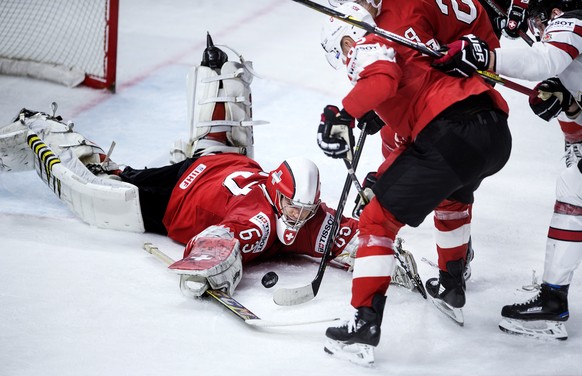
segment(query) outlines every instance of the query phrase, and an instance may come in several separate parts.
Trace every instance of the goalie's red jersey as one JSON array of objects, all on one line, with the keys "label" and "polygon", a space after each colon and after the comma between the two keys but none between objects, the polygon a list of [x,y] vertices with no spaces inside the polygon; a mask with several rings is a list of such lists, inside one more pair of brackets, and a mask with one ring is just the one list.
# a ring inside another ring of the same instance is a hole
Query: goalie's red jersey
[{"label": "goalie's red jersey", "polygon": [[[257,162],[243,155],[227,153],[201,157],[196,160],[183,175],[174,189],[163,220],[169,237],[184,244],[207,227],[217,225],[227,227],[240,242],[240,247],[243,263],[259,258],[270,257],[277,253],[298,253],[316,257],[321,257],[331,226],[335,211],[322,204],[315,215],[300,229],[293,244],[286,246],[279,241],[276,232],[276,214],[266,195],[264,184],[268,175]],[[332,249],[334,255],[340,253],[355,234],[358,223],[354,219],[342,217],[339,234]]]}]

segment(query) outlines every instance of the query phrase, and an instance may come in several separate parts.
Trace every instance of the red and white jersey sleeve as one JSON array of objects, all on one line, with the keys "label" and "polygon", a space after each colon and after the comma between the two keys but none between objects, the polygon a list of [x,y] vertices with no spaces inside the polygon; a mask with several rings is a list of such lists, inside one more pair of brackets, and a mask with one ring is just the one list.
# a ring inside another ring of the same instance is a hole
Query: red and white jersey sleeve
[{"label": "red and white jersey sleeve", "polygon": [[503,75],[534,81],[540,81],[553,76],[558,76],[566,87],[579,99],[582,88],[582,31],[582,11],[574,11],[566,13],[560,17],[550,21],[542,36],[542,40],[533,44],[531,48],[501,48],[495,50],[496,58],[496,72]]},{"label": "red and white jersey sleeve", "polygon": [[[374,110],[397,135],[401,140],[413,140],[425,126],[446,108],[470,96],[487,92],[501,111],[508,112],[507,105],[498,92],[477,75],[464,79],[454,78],[429,66],[432,59],[414,58],[407,60],[401,57],[401,53],[405,53],[411,49],[388,41],[376,35],[369,35],[360,40],[347,59],[348,74],[358,78],[353,88],[341,102],[347,112],[356,118],[363,116],[367,111]],[[397,51],[394,59],[372,59],[381,55],[378,51],[382,45],[386,52],[391,47]]]},{"label": "red and white jersey sleeve", "polygon": [[248,262],[269,249],[277,239],[274,210],[264,194],[262,186],[267,175],[256,162],[243,155],[225,153],[202,157],[196,160],[182,176],[172,193],[164,218],[164,222],[170,238],[184,244],[207,227],[215,225],[226,227],[239,241],[243,262]]}]

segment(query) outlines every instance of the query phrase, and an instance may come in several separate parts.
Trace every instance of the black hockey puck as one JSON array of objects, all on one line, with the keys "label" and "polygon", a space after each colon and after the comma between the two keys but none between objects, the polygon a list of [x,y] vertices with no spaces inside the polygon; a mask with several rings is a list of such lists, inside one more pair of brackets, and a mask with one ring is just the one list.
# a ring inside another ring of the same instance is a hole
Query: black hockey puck
[{"label": "black hockey puck", "polygon": [[261,281],[262,285],[266,288],[270,288],[274,286],[278,281],[278,276],[275,272],[271,271],[264,275]]}]

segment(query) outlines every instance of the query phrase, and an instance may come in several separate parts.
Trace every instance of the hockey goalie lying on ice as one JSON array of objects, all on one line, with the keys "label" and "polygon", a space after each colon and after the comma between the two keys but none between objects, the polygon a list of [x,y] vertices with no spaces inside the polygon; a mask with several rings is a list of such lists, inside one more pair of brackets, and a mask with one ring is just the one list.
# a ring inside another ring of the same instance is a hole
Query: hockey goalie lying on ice
[{"label": "hockey goalie lying on ice", "polygon": [[[217,150],[215,144],[214,152],[201,156],[203,150],[197,150],[196,156],[168,166],[138,170],[128,166],[123,169],[109,159],[104,150],[73,130],[73,125],[54,115],[23,110],[15,122],[0,129],[0,154],[3,161],[1,171],[35,169],[40,178],[81,220],[100,228],[140,232],[144,231],[168,235],[172,239],[185,245],[184,258],[170,268],[181,275],[181,289],[188,296],[201,296],[208,288],[223,289],[232,294],[242,275],[242,265],[253,260],[265,260],[282,253],[296,253],[319,258],[328,238],[334,211],[320,201],[319,169],[312,161],[301,158],[289,158],[271,172],[264,172],[257,162],[245,155]],[[339,232],[332,249],[334,265],[349,269],[357,246],[357,220],[342,216]],[[222,246],[224,239],[231,240],[228,252],[209,253],[209,245],[216,241]],[[395,281],[411,289],[413,287],[401,269],[395,273]]]}]

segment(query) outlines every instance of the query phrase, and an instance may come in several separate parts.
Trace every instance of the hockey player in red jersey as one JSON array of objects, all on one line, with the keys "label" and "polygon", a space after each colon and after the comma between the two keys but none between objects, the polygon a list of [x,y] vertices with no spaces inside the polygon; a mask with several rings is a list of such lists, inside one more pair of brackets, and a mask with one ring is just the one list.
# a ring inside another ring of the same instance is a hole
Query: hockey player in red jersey
[{"label": "hockey player in red jersey", "polygon": [[[491,20],[478,1],[469,1],[447,5],[443,4],[439,5],[434,1],[410,1],[394,6],[394,1],[361,0],[356,2],[368,10],[374,17],[376,23],[379,27],[404,36],[416,42],[424,43],[436,49],[441,45],[458,39],[466,34],[480,35],[492,46],[499,47],[499,41],[493,30]],[[467,280],[471,275],[471,268],[470,264],[474,256],[474,252],[471,237],[472,204],[459,202],[455,200],[445,200],[434,209],[435,236],[437,252],[442,253],[466,251],[464,276]],[[382,152],[385,158],[400,146],[405,147],[408,142],[406,138],[396,134],[394,127],[383,127],[380,131],[382,139]],[[410,22],[394,24],[391,19],[400,14],[412,14]],[[410,59],[417,59],[421,54],[412,49],[402,50],[403,58]]]},{"label": "hockey player in red jersey", "polygon": [[[336,19],[327,19],[322,35],[322,45],[327,53],[328,61],[335,59],[346,63],[349,80],[355,85],[342,102],[343,110],[335,106],[327,106],[322,115],[320,130],[332,128],[331,132],[320,131],[320,147],[328,154],[344,157],[335,143],[349,129],[356,119],[366,120],[367,113],[372,110],[403,140],[402,146],[390,154],[378,170],[379,178],[373,189],[375,196],[364,209],[360,218],[360,241],[354,266],[351,304],[357,311],[354,318],[344,326],[327,329],[326,351],[366,365],[373,362],[373,347],[378,345],[386,294],[394,265],[393,243],[400,228],[405,225],[416,226],[445,199],[468,205],[473,203],[473,194],[483,179],[498,172],[508,160],[511,147],[511,138],[507,123],[507,105],[498,92],[478,77],[470,77],[459,81],[431,68],[432,59],[374,35],[364,36],[365,32]],[[427,281],[427,290],[437,306],[462,323],[462,308],[465,303],[465,284],[463,276],[467,248],[454,248],[439,254],[439,277]],[[399,4],[382,20],[394,30],[417,32],[409,25],[420,15],[407,13],[415,8]],[[356,3],[346,3],[337,10],[373,25],[371,14]]]},{"label": "hockey player in red jersey", "polygon": [[462,53],[470,57],[476,44],[465,44],[464,39],[450,45],[450,51],[455,51],[434,63],[445,71],[456,70],[471,74],[477,69],[490,69],[507,76],[535,81],[540,80],[529,99],[530,106],[536,115],[547,121],[556,117],[565,137],[565,166],[560,175],[557,182],[554,212],[548,233],[543,280],[539,294],[527,302],[502,307],[500,329],[511,333],[550,338],[567,339],[567,333],[563,322],[568,319],[568,290],[575,270],[582,260],[582,249],[579,244],[582,234],[580,189],[582,185],[582,113],[581,109],[582,75],[582,2],[578,0],[529,0],[529,24],[540,32],[541,41],[533,44],[532,48],[500,48],[492,50],[480,49],[491,57],[487,64],[475,65],[460,57]]}]

